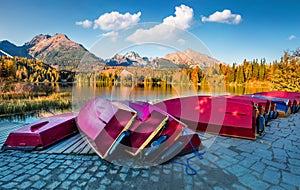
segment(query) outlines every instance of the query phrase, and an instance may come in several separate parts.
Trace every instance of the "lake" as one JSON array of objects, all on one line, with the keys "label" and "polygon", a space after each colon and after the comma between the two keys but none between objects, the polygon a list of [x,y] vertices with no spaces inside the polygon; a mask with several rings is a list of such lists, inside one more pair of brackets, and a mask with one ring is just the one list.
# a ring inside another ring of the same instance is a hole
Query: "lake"
[{"label": "lake", "polygon": [[65,110],[50,110],[55,113],[44,114],[46,113],[38,113],[9,118],[12,120],[22,120],[22,121],[34,118],[42,117],[46,117],[52,114],[57,114],[63,112],[71,112],[69,111],[79,112],[82,106],[88,101],[93,98],[98,97],[102,97],[114,101],[124,100],[135,101],[144,101],[148,102],[153,103],[168,99],[179,97],[191,96],[196,95],[212,95],[212,96],[228,94],[237,94],[239,95],[271,90],[267,87],[239,86],[218,85],[210,86],[202,86],[191,84],[173,84],[175,85],[167,84],[149,84],[145,86],[140,84],[120,85],[101,85],[93,83],[56,83],[54,84],[33,84],[36,85],[44,85],[49,86],[46,88],[53,88],[53,92],[70,92],[71,97],[63,97],[70,100],[71,100],[72,108]]}]

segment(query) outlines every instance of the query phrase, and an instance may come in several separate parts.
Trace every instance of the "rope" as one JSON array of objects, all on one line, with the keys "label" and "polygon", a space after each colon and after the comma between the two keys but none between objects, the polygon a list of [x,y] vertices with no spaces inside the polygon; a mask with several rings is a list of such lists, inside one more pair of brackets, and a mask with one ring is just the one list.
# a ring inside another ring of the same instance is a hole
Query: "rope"
[{"label": "rope", "polygon": [[199,153],[192,143],[188,135],[187,136],[187,137],[191,146],[192,146],[193,151],[194,155],[190,157],[189,156],[186,160],[186,163],[182,162],[177,162],[179,161],[172,160],[172,162],[180,165],[185,166],[185,173],[188,175],[197,175],[197,173],[196,169],[193,168],[190,163],[190,160],[196,157],[200,159],[198,160],[202,160],[203,159],[202,155],[204,155],[206,151],[206,148],[205,148],[201,151]]}]

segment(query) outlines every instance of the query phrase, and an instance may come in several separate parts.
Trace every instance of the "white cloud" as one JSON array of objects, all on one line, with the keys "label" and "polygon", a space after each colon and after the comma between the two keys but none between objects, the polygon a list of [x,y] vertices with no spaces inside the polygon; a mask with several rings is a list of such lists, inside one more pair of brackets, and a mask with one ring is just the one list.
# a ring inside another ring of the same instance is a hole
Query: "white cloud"
[{"label": "white cloud", "polygon": [[183,39],[181,38],[176,41],[181,45],[184,45],[186,41]]},{"label": "white cloud", "polygon": [[156,41],[167,40],[176,37],[177,33],[181,30],[185,30],[189,28],[190,28],[193,17],[193,9],[185,5],[180,5],[182,6],[175,7],[175,16],[169,16],[165,18],[161,24],[156,25],[153,27],[149,29],[140,29],[136,30],[133,34],[127,37],[128,42],[129,41],[136,42],[144,42],[146,41],[151,42]]},{"label": "white cloud", "polygon": [[112,38],[110,39],[114,42],[116,42],[117,39],[119,35],[119,33],[114,31],[110,31],[112,32],[108,32],[100,35],[103,37],[105,37]]},{"label": "white cloud", "polygon": [[193,17],[193,9],[185,5],[181,5],[180,7],[175,7],[175,16],[171,16],[167,17],[163,20],[163,24],[165,24],[173,26],[183,30],[185,30],[189,28]]},{"label": "white cloud", "polygon": [[292,40],[296,39],[296,36],[294,35],[290,35],[292,36],[289,36],[288,40]]},{"label": "white cloud", "polygon": [[226,9],[221,12],[217,11],[208,17],[202,16],[202,22],[215,22],[229,24],[239,24],[242,20],[242,19],[241,15],[237,14],[232,14],[231,10]]},{"label": "white cloud", "polygon": [[126,29],[131,26],[136,24],[139,22],[141,14],[141,12],[135,13],[137,14],[132,14],[128,13],[128,12],[124,14],[120,14],[119,12],[114,11],[110,13],[106,13],[100,16],[99,17],[99,18],[94,21],[94,29],[99,29],[107,31],[112,30],[119,30]]},{"label": "white cloud", "polygon": [[92,21],[90,21],[86,19],[87,20],[81,21],[79,21],[75,23],[76,25],[81,26],[84,28],[88,28],[92,26]]}]

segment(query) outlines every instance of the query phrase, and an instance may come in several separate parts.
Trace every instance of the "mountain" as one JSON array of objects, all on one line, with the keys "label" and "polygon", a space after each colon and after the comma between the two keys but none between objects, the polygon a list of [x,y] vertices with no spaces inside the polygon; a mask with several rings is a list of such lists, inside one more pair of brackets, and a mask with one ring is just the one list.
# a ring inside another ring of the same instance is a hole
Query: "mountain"
[{"label": "mountain", "polygon": [[124,55],[117,54],[113,57],[110,59],[106,60],[106,65],[113,66],[129,66],[142,67],[146,67],[151,66],[151,64],[150,60],[146,57],[142,57],[137,53],[132,51],[130,52],[129,52]]},{"label": "mountain", "polygon": [[71,70],[77,68],[78,65],[84,57],[84,62],[93,65],[102,65],[98,57],[91,53],[80,44],[77,43],[70,40],[66,35],[62,34],[56,34],[52,36],[40,34],[34,37],[31,41],[26,43],[22,46],[17,46],[7,41],[0,42],[0,49],[4,51],[13,56],[18,56],[30,58],[34,58],[42,61],[50,65],[57,67],[61,70]]},{"label": "mountain", "polygon": [[17,56],[21,57],[32,58],[27,52],[26,48],[25,48],[22,46],[17,46],[6,40],[2,41],[0,41],[0,50],[1,50],[12,56]]},{"label": "mountain", "polygon": [[86,63],[95,64],[100,64],[100,59],[91,53],[80,44],[77,43],[70,40],[66,35],[62,34],[56,34],[52,36],[46,35],[39,35],[35,37],[29,42],[24,44],[24,46],[28,47],[28,54],[33,57],[51,65],[57,65],[61,69],[66,69],[71,70],[76,68],[83,58]]},{"label": "mountain", "polygon": [[222,63],[221,62],[209,56],[195,51],[191,49],[188,49],[183,52],[176,52],[168,54],[163,58],[152,58],[142,57],[137,53],[132,51],[127,53],[124,55],[117,54],[112,58],[105,61],[106,65],[111,66],[130,66],[141,67],[164,68],[192,68],[198,65],[201,69],[205,69],[216,64]]},{"label": "mountain", "polygon": [[[117,54],[109,60],[101,60],[82,46],[82,45],[72,41],[64,34],[56,34],[52,36],[50,35],[39,34],[30,41],[25,43],[23,46],[17,46],[6,40],[0,42],[0,50],[12,56],[16,56],[37,59],[60,70],[73,70],[77,68],[81,71],[97,72],[105,64],[109,66],[129,66],[147,68],[174,68],[183,67],[188,68],[198,66],[202,69],[205,69],[221,62],[207,55],[195,51],[191,49],[188,49],[183,52],[176,52],[168,54],[162,58],[152,58],[142,57],[137,53],[132,51],[127,53],[124,55]],[[79,63],[81,67],[78,67]]]},{"label": "mountain", "polygon": [[113,57],[112,58],[105,61],[107,66],[129,66],[147,68],[178,68],[179,66],[171,61],[167,59],[163,58],[154,58],[142,57],[137,53],[132,51],[130,52],[129,52],[124,55],[117,54]]},{"label": "mountain", "polygon": [[216,64],[222,63],[221,62],[205,54],[200,53],[195,51],[191,49],[187,49],[183,52],[177,52],[171,53],[166,55],[165,58],[166,59],[178,65],[183,64],[183,65],[187,65],[189,67],[199,66],[201,69],[205,69]]}]

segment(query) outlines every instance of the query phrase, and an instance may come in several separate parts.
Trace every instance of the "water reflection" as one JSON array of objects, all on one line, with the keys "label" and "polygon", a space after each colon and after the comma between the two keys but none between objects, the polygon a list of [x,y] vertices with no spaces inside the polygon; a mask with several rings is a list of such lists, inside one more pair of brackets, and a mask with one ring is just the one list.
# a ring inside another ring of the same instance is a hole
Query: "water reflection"
[{"label": "water reflection", "polygon": [[[108,85],[92,83],[67,83],[43,84],[39,84],[35,83],[31,85],[26,83],[27,86],[33,86],[35,90],[39,86],[38,90],[52,88],[51,92],[69,92],[71,97],[63,97],[63,99],[72,99],[72,108],[65,110],[51,110],[53,114],[73,111],[78,112],[85,103],[91,99],[97,97],[102,97],[114,101],[126,100],[133,101],[145,101],[154,103],[160,101],[177,97],[181,97],[197,95],[213,95],[211,96],[226,94],[235,94],[239,95],[265,91],[269,91],[271,88],[261,86],[257,87],[253,86],[239,86],[217,85],[204,86],[196,85],[191,83],[187,84],[170,84],[162,83],[140,84],[133,83],[124,85],[117,84],[113,85]],[[9,116],[8,119],[24,121],[28,118],[37,117],[42,117],[38,111],[30,114],[23,114],[15,116]],[[23,86],[23,89],[25,85],[18,84],[13,87]],[[8,118],[6,117],[0,117],[0,120],[4,118]],[[4,99],[0,100],[4,102]]]}]

